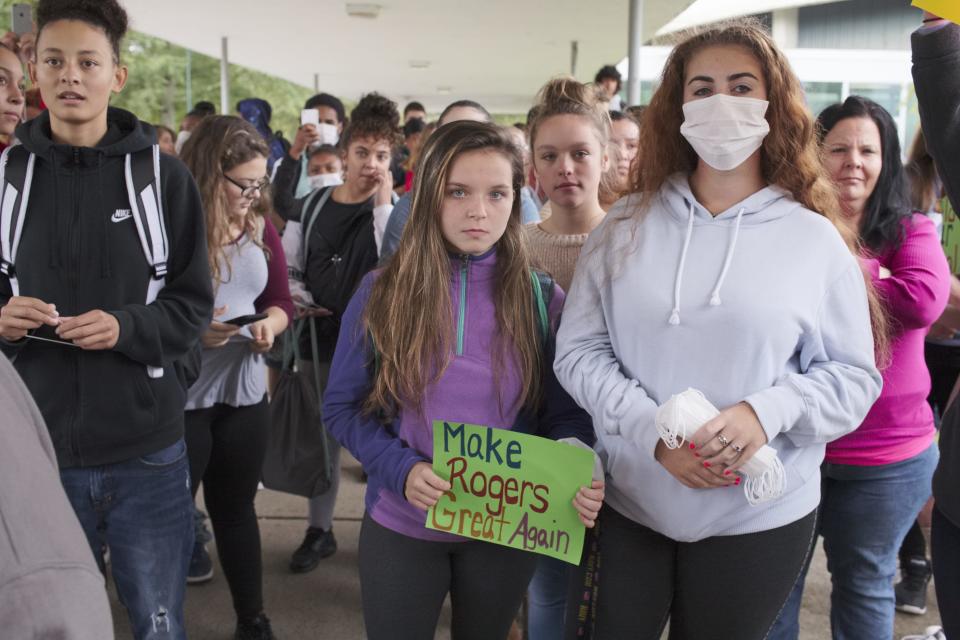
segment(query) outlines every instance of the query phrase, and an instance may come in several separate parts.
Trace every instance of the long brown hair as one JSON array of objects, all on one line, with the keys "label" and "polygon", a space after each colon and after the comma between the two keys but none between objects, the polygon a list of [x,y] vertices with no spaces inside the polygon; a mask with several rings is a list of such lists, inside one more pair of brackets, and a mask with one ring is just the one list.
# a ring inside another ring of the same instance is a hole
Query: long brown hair
[{"label": "long brown hair", "polygon": [[[742,19],[684,32],[680,37],[682,41],[671,51],[664,68],[661,83],[644,113],[640,137],[640,153],[632,168],[631,191],[639,200],[631,218],[645,214],[657,193],[672,174],[679,172],[689,175],[697,168],[698,155],[679,131],[683,121],[684,83],[687,65],[693,56],[705,47],[732,45],[745,48],[756,58],[763,72],[769,106],[766,115],[770,130],[761,147],[761,169],[763,179],[769,184],[781,187],[806,208],[822,215],[833,223],[854,255],[859,255],[860,247],[857,235],[842,214],[836,188],[830,180],[822,162],[814,120],[806,105],[802,86],[786,58],[757,20]],[[869,278],[865,276],[878,363],[886,363],[889,353],[888,323],[886,315]]]},{"label": "long brown hair", "polygon": [[910,184],[911,205],[915,211],[926,212],[933,210],[936,204],[940,199],[940,182],[934,161],[927,148],[923,131],[919,127],[908,152],[908,162],[905,167]]},{"label": "long brown hair", "polygon": [[402,405],[414,407],[419,413],[425,388],[440,379],[450,361],[453,342],[453,308],[450,294],[451,262],[449,246],[442,235],[440,219],[450,168],[461,154],[473,151],[486,151],[504,156],[512,166],[513,204],[505,232],[496,244],[497,260],[496,314],[498,335],[494,343],[494,377],[499,381],[499,364],[511,358],[519,370],[522,390],[518,401],[522,406],[539,400],[543,365],[532,290],[531,271],[520,215],[520,193],[524,184],[523,159],[508,135],[495,125],[461,120],[440,127],[426,140],[415,174],[411,211],[398,250],[373,286],[364,314],[364,324],[378,355],[377,369],[366,405],[367,411],[393,417]]},{"label": "long brown hair", "polygon": [[606,148],[611,136],[611,121],[608,111],[598,95],[598,89],[592,85],[585,85],[568,76],[560,76],[547,82],[538,92],[535,106],[529,111],[527,125],[531,150],[535,147],[535,141],[540,128],[545,121],[551,117],[561,115],[576,115],[586,118],[593,127],[601,148]]},{"label": "long brown hair", "polygon": [[[208,259],[214,286],[229,280],[231,269],[229,261],[225,260],[223,247],[230,241],[229,232],[230,220],[224,174],[237,166],[259,157],[269,157],[269,150],[261,135],[251,124],[236,116],[210,116],[205,118],[196,126],[181,152],[181,159],[190,171],[198,186],[205,213]],[[269,210],[270,192],[261,192],[259,200],[254,202],[244,220],[244,231],[249,239],[266,251],[262,238],[265,215]],[[226,280],[221,272],[221,263],[227,264]]]}]

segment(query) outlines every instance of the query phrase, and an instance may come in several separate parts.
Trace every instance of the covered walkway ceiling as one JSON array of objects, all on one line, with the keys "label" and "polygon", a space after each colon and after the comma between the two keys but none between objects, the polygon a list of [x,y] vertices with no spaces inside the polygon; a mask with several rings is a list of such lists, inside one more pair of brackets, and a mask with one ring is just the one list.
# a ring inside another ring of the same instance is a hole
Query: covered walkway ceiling
[{"label": "covered walkway ceiling", "polygon": [[[525,113],[537,89],[551,76],[571,72],[571,42],[577,42],[576,75],[582,81],[591,80],[598,67],[623,61],[628,51],[628,0],[316,0],[124,0],[135,29],[219,59],[222,37],[228,37],[230,61],[313,88],[315,79],[320,89],[352,100],[374,89],[400,101],[418,99],[434,113],[456,98],[474,98],[496,112]],[[700,24],[732,17],[837,1],[833,0],[639,0],[643,6],[643,40]],[[377,17],[358,17],[350,13],[373,14]]]},{"label": "covered walkway ceiling", "polygon": [[[320,89],[352,100],[373,89],[401,101],[418,98],[434,113],[453,99],[474,98],[496,112],[525,112],[539,86],[549,77],[571,71],[571,41],[577,41],[576,76],[589,81],[600,66],[619,62],[627,55],[629,0],[384,0],[376,18],[352,17],[346,10],[356,3],[333,0],[125,0],[133,28],[210,56],[220,58],[221,36],[229,39],[229,60],[313,88],[316,73]],[[647,40],[691,4],[694,0],[644,0],[643,40]]]}]

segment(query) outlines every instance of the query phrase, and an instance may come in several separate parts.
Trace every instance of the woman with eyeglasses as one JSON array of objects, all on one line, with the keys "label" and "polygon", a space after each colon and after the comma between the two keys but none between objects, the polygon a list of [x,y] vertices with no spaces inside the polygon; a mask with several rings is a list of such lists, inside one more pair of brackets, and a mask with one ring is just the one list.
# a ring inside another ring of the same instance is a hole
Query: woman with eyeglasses
[{"label": "woman with eyeglasses", "polygon": [[[193,494],[201,481],[218,548],[220,562],[230,588],[237,619],[236,639],[273,639],[270,623],[263,611],[260,537],[254,503],[266,446],[269,421],[264,354],[273,346],[274,338],[285,330],[293,313],[283,250],[276,230],[266,220],[258,205],[270,202],[266,178],[268,149],[261,135],[249,124],[234,116],[210,116],[197,125],[180,155],[198,184],[205,212],[208,256],[215,296],[214,317],[202,339],[203,355],[200,375],[187,394],[185,429]],[[195,542],[194,557],[205,552],[202,540]]]}]

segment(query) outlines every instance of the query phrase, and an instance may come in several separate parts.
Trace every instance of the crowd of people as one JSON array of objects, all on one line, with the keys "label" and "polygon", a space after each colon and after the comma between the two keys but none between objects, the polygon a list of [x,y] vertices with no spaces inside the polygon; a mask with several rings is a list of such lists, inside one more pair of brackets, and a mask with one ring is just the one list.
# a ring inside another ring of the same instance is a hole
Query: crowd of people
[{"label": "crowd of people", "polygon": [[[788,60],[759,22],[744,20],[696,29],[673,48],[649,105],[625,106],[616,67],[604,66],[591,84],[560,76],[543,84],[524,122],[499,127],[482,103],[459,98],[430,123],[425,107],[368,92],[350,112],[329,92],[310,97],[292,142],[271,131],[269,101],[245,98],[231,116],[199,102],[175,131],[109,105],[128,80],[120,52],[128,18],[118,0],[38,0],[35,33],[0,38],[0,369],[0,409],[7,419],[0,471],[0,624],[5,638],[113,638],[103,576],[111,574],[135,639],[184,638],[186,584],[208,581],[215,572],[207,549],[214,539],[236,616],[235,639],[272,639],[255,502],[281,424],[311,435],[317,452],[286,443],[309,515],[303,542],[290,554],[290,572],[310,572],[338,549],[333,527],[343,446],[361,463],[368,485],[358,544],[362,615],[371,640],[433,638],[446,596],[452,603],[452,637],[458,639],[659,638],[669,623],[671,639],[796,639],[804,580],[819,537],[831,576],[830,625],[834,639],[892,638],[894,610],[924,614],[928,581],[934,576],[943,627],[929,628],[916,639],[960,638],[960,408],[950,398],[960,376],[960,288],[940,239],[960,201],[960,27],[927,12],[912,37],[915,82],[923,128],[904,163],[895,121],[881,105],[856,95],[813,115]],[[568,499],[587,533],[581,565],[427,528],[426,513],[452,485],[431,466],[437,418],[531,434],[595,452],[594,477]],[[694,424],[680,446],[664,437],[656,416],[667,401],[689,388],[718,412]],[[752,463],[771,450],[783,475],[779,490],[754,501],[742,489]],[[919,518],[934,494],[930,559]],[[194,505],[201,486],[207,515]],[[525,600],[525,629],[516,620]]]}]

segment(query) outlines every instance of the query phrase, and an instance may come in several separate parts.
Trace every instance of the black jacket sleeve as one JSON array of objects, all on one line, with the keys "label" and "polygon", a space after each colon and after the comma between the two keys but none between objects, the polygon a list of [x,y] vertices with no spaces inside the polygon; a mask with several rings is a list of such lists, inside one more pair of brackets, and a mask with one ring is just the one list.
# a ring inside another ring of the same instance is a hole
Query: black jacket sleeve
[{"label": "black jacket sleeve", "polygon": [[300,208],[303,203],[295,198],[296,188],[300,180],[301,172],[301,161],[286,155],[277,169],[273,184],[273,197],[274,207],[279,216],[287,221],[293,220],[297,221],[300,217]]},{"label": "black jacket sleeve", "polygon": [[[9,358],[13,359],[17,353],[28,341],[27,339],[22,339],[16,342],[10,342],[0,337],[0,351]],[[12,290],[9,279],[0,273],[0,307],[5,306],[12,297]]]},{"label": "black jacket sleeve", "polygon": [[960,106],[960,25],[949,24],[936,30],[920,29],[912,34],[913,65],[912,70],[922,123],[928,149],[936,163],[939,175],[955,210],[960,210]]},{"label": "black jacket sleeve", "polygon": [[162,194],[169,246],[167,282],[152,304],[128,304],[110,312],[119,320],[120,334],[115,350],[138,362],[151,366],[161,367],[182,357],[194,346],[211,320],[213,305],[212,284],[208,261],[204,215],[200,195],[192,177],[184,165],[177,159],[164,155],[161,160]]}]

